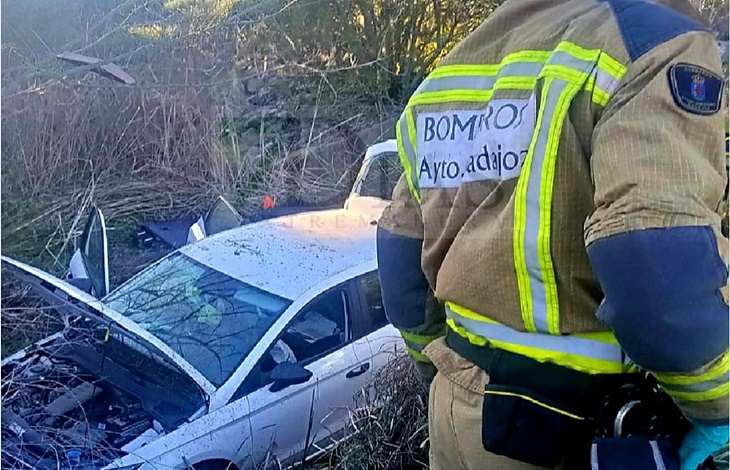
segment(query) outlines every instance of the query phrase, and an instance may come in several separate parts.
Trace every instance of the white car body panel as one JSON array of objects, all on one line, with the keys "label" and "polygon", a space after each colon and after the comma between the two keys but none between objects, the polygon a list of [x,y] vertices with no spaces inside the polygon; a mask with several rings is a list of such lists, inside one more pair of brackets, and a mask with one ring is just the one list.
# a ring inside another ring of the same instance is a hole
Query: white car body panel
[{"label": "white car body panel", "polygon": [[[272,393],[265,387],[250,394],[248,398],[251,409],[250,417],[254,448],[253,453],[255,461],[263,461],[270,450],[280,459],[292,458],[303,452],[305,443],[300,440],[302,436],[310,435],[309,444],[323,439],[334,432],[327,429],[328,424],[334,430],[347,424],[346,406],[352,404],[352,398],[370,376],[369,372],[351,379],[346,379],[345,375],[359,364],[358,357],[362,357],[364,361],[369,361],[370,350],[367,344],[367,339],[363,338],[314,362],[306,367],[314,374],[310,380],[299,386],[290,387],[288,394],[283,391]],[[304,411],[311,409],[311,431],[309,430],[310,414]],[[290,410],[301,410],[300,414],[292,414]]]},{"label": "white car body panel", "polygon": [[233,403],[229,406],[207,414],[188,424],[184,425],[105,467],[107,469],[139,466],[143,469],[184,468],[191,464],[211,459],[223,459],[233,462],[244,461],[251,453],[251,438],[249,422],[250,409],[246,398]]},{"label": "white car body panel", "polygon": [[[262,357],[300,311],[315,298],[332,288],[377,269],[374,222],[388,202],[378,198],[359,196],[356,184],[343,209],[305,213],[266,220],[224,231],[183,247],[177,251],[217,271],[292,301],[225,383],[217,389],[189,363],[159,339],[94,297],[42,271],[6,257],[2,260],[40,279],[75,300],[88,305],[159,350],[194,380],[207,395],[209,405],[192,416],[187,423],[166,434],[150,429],[124,447],[130,452],[103,468],[181,468],[210,459],[224,459],[242,468],[259,463],[272,449],[274,459],[283,460],[301,454],[306,445],[339,437],[338,432],[349,423],[353,398],[392,357],[394,353],[403,350],[403,343],[396,329],[388,325],[344,346],[305,366],[314,375],[307,381],[272,393],[266,385],[231,403],[231,398]],[[383,154],[396,152],[395,140],[368,148],[359,177],[363,176],[374,159]],[[308,444],[303,439],[309,428],[310,409],[312,426]],[[2,363],[22,357],[24,350],[2,361]]]},{"label": "white car body panel", "polygon": [[[385,366],[398,352],[403,350],[402,341],[396,329],[388,325],[306,367],[314,373],[309,381],[273,393],[264,387],[211,413],[144,447],[116,462],[119,467],[142,465],[144,469],[163,468],[185,468],[185,461],[192,463],[213,459],[224,459],[233,462],[240,468],[247,468],[254,463],[263,461],[271,451],[269,458],[285,459],[300,455],[303,449],[303,442],[296,437],[306,435],[310,417],[307,411],[314,405],[310,443],[321,441],[336,432],[338,427],[348,424],[352,403],[352,397],[364,387],[376,371]],[[346,373],[368,358],[371,365],[366,373],[353,379],[342,378]],[[302,410],[293,414],[290,410]]]},{"label": "white car body panel", "polygon": [[362,214],[342,209],[310,212],[266,220],[237,228],[211,236],[202,241],[182,247],[179,251],[194,260],[253,286],[291,300],[296,299],[312,286],[327,280],[346,270],[375,258],[375,226]]}]

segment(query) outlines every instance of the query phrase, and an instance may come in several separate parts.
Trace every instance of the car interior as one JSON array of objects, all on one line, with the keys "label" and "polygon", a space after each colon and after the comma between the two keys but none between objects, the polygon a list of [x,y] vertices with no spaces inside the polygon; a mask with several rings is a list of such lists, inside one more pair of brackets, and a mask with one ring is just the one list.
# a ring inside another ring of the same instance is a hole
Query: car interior
[{"label": "car interior", "polygon": [[[333,289],[315,300],[297,315],[281,336],[280,341],[284,343],[284,349],[289,348],[296,359],[296,363],[305,363],[312,359],[336,348],[347,341],[346,332],[346,318],[344,293],[342,289]],[[273,354],[273,350],[264,355],[261,368],[263,372],[270,372],[277,364],[276,356],[281,356],[281,354]],[[283,348],[279,343],[276,347]]]},{"label": "car interior", "polygon": [[321,355],[346,342],[346,329],[345,298],[342,289],[335,289],[324,294],[298,314],[283,334],[281,339],[289,346],[300,363]]}]

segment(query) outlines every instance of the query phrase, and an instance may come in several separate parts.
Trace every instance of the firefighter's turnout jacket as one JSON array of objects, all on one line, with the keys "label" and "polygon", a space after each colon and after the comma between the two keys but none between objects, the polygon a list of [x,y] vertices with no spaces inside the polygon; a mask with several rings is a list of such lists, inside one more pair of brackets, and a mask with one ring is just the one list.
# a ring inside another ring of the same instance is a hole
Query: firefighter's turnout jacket
[{"label": "firefighter's turnout jacket", "polygon": [[[720,232],[720,214],[725,184],[723,81],[721,61],[715,41],[685,0],[657,2],[638,0],[508,0],[468,37],[449,52],[412,95],[395,129],[404,173],[378,226],[379,267],[387,316],[401,332],[414,359],[428,363],[422,347],[450,329],[476,345],[486,345],[589,373],[621,373],[635,367],[650,371],[690,418],[706,422],[728,421],[728,363],[727,241]],[[428,295],[434,295],[445,307],[435,308]]]}]

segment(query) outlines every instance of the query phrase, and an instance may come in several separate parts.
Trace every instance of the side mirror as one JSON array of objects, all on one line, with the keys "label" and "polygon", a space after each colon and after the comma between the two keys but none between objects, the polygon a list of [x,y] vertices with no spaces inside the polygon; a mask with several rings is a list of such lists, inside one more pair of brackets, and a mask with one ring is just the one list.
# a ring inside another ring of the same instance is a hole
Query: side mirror
[{"label": "side mirror", "polygon": [[284,362],[277,365],[272,371],[270,376],[273,381],[273,383],[269,389],[270,391],[275,392],[279,391],[290,386],[307,382],[312,377],[312,373],[300,365],[287,362]]}]

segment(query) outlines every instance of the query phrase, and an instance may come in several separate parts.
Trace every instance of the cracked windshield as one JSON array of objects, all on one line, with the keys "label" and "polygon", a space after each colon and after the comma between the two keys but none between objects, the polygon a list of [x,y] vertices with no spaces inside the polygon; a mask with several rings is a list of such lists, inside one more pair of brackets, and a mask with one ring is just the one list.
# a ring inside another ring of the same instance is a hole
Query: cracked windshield
[{"label": "cracked windshield", "polygon": [[291,302],[207,267],[181,254],[174,254],[124,285],[104,299],[104,303],[126,316],[160,339],[192,365],[217,387],[223,384]]}]

